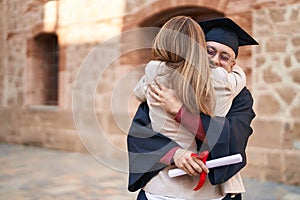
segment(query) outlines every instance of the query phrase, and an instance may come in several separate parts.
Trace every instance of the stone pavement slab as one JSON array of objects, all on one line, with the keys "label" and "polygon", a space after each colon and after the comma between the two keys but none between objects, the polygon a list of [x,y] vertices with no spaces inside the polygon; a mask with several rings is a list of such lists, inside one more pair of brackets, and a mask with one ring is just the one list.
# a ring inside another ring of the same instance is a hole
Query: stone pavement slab
[{"label": "stone pavement slab", "polygon": [[135,199],[136,194],[128,192],[126,187],[127,183],[127,174],[110,169],[102,165],[90,156],[86,154],[74,153],[31,147],[16,145],[4,144],[0,144],[0,199],[3,200],[36,200],[40,199],[45,200],[78,199],[83,200],[87,199],[120,200],[120,199],[129,200]]},{"label": "stone pavement slab", "polygon": [[272,182],[255,180],[251,179],[245,179],[245,183],[246,191],[247,191],[243,196],[245,200],[300,200],[300,187],[276,183]]},{"label": "stone pavement slab", "polygon": [[[117,171],[104,166],[89,155],[77,153],[58,151],[47,149],[19,145],[5,144],[0,144],[0,200],[81,200],[134,200],[137,193],[131,193],[127,191],[128,174],[123,172]],[[245,179],[247,193],[243,196],[245,200],[300,200],[300,187],[286,185],[249,179]]]}]

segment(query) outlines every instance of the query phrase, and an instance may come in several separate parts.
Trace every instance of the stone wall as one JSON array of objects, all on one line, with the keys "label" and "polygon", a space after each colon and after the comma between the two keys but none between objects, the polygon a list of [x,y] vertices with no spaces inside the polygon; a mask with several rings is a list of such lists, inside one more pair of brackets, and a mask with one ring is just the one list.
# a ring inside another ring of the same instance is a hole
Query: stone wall
[{"label": "stone wall", "polygon": [[[261,44],[257,47],[241,47],[239,55],[238,64],[242,66],[247,74],[247,85],[252,91],[255,101],[254,106],[257,116],[253,123],[254,132],[249,142],[248,150],[248,166],[242,171],[245,176],[282,182],[299,185],[300,133],[300,74],[300,37],[298,29],[300,20],[300,0],[267,1],[263,0],[250,1],[246,0],[223,0],[217,1],[199,0],[113,0],[109,2],[96,0],[71,0],[49,1],[27,0],[22,3],[16,0],[1,0],[0,5],[0,77],[0,141],[33,145],[64,150],[85,152],[87,147],[88,151],[93,154],[105,147],[108,142],[123,153],[112,150],[106,154],[118,159],[125,154],[126,146],[125,140],[130,122],[138,104],[130,92],[143,72],[143,65],[136,66],[128,62],[141,56],[129,56],[122,51],[126,45],[133,43],[134,39],[130,40],[126,37],[119,37],[121,33],[137,28],[158,24],[175,14],[191,14],[199,19],[225,15],[233,19],[250,33]],[[28,99],[28,87],[35,87],[28,84],[30,80],[28,69],[32,64],[28,55],[32,38],[41,33],[55,34],[58,38],[59,52],[59,73],[58,102],[57,106],[31,105]],[[98,133],[98,127],[105,138],[99,138],[93,134]]]},{"label": "stone wall", "polygon": [[[82,0],[72,1],[65,0],[57,1],[46,1],[28,0],[23,2],[5,0],[0,2],[1,8],[1,51],[0,58],[1,62],[0,73],[0,106],[1,111],[0,118],[0,141],[40,146],[58,149],[74,151],[86,151],[76,131],[72,110],[72,97],[73,85],[80,67],[92,49],[96,47],[100,42],[120,33],[124,6],[123,0],[118,0],[110,1],[109,5],[106,1],[80,1]],[[38,66],[33,66],[29,56],[33,38],[42,33],[56,34],[58,36],[59,50],[59,89],[58,87],[59,98],[57,106],[51,106],[35,104],[29,99],[28,88],[34,90],[38,83],[34,82],[30,77],[33,70],[27,70]],[[113,71],[111,74],[106,74],[104,78],[108,82],[114,78],[118,72]],[[102,99],[106,97],[110,87],[105,92],[99,95]],[[119,51],[112,46],[106,51]],[[93,95],[90,90],[86,90],[85,95]],[[94,66],[100,62],[96,59]],[[111,114],[104,114],[104,116],[111,116]]]},{"label": "stone wall", "polygon": [[300,184],[299,168],[300,158],[300,80],[300,33],[297,27],[300,27],[300,4],[268,7],[262,6],[255,10],[253,14],[253,32],[261,45],[253,51],[253,60],[254,64],[252,82],[253,95],[255,100],[255,109],[257,116],[253,123],[254,133],[250,140],[250,144],[248,150],[249,160],[249,164],[246,171],[249,176],[293,184]]}]

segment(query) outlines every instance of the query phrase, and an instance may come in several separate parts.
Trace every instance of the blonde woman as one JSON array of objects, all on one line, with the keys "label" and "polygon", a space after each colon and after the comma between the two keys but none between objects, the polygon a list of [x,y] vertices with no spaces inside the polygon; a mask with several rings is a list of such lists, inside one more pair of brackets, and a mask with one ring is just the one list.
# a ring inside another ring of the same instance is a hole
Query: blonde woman
[{"label": "blonde woman", "polygon": [[[191,153],[197,153],[197,144],[194,136],[173,119],[173,117],[165,112],[162,108],[156,106],[152,106],[153,100],[147,91],[140,88],[147,87],[144,83],[154,83],[158,81],[173,89],[180,100],[192,113],[197,114],[203,113],[209,116],[213,114],[215,102],[214,97],[214,91],[211,84],[210,75],[210,70],[204,34],[199,25],[192,18],[185,16],[177,16],[166,22],[155,38],[152,47],[153,60],[148,63],[145,69],[145,80],[142,80],[136,87],[135,93],[138,98],[142,100],[147,100],[150,111],[149,113],[153,130],[161,133],[175,141],[184,150],[179,153],[178,157],[190,157]],[[166,199],[170,198],[181,199],[212,199],[222,197],[220,192],[218,186],[212,186],[208,181],[199,192],[190,191],[197,183],[199,178],[196,176],[186,176],[174,179],[170,179],[167,174],[170,169],[176,166],[170,165],[162,170],[145,185],[144,190],[148,199]],[[194,175],[208,170],[199,158],[192,158],[191,162],[198,171]]]}]

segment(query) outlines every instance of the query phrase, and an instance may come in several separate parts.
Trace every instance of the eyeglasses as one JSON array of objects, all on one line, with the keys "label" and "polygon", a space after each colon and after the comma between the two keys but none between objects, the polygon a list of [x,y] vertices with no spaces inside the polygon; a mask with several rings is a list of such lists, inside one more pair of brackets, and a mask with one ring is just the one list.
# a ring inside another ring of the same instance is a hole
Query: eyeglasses
[{"label": "eyeglasses", "polygon": [[[233,61],[234,61],[231,57],[229,53],[225,52],[220,52],[219,54],[219,58],[220,62],[223,62],[224,64],[228,64],[232,62]],[[218,50],[215,48],[211,46],[208,46],[207,48],[207,52],[210,58],[211,58],[215,57],[218,53]]]}]

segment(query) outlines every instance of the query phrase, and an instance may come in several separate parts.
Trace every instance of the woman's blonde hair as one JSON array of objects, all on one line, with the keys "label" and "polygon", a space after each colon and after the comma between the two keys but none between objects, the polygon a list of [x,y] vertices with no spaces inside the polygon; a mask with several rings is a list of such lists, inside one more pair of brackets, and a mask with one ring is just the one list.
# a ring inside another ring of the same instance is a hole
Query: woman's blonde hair
[{"label": "woman's blonde hair", "polygon": [[210,76],[210,69],[206,47],[206,43],[203,31],[198,23],[188,16],[177,16],[166,22],[153,41],[152,52],[154,59],[165,62],[167,66],[173,68],[171,75],[169,80],[177,96],[190,111],[195,114],[201,112],[208,115],[213,115],[215,104],[214,90],[211,83]]}]

